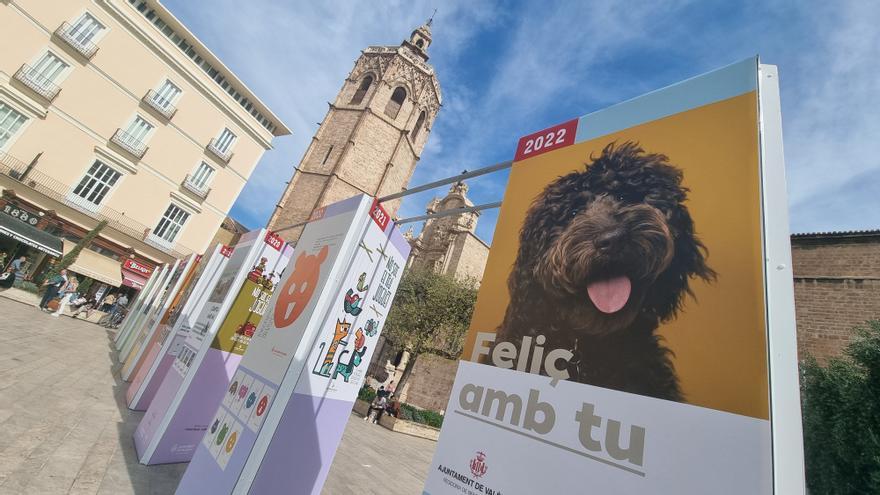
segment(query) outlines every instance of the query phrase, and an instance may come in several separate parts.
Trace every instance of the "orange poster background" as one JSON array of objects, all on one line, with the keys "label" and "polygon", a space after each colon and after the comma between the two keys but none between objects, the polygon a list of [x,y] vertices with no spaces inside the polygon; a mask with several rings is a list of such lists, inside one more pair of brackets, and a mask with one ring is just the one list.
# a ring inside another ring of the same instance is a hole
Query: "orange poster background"
[{"label": "orange poster background", "polygon": [[687,205],[694,222],[697,234],[708,249],[708,263],[719,275],[714,284],[693,279],[691,286],[697,299],[687,298],[683,310],[676,319],[660,326],[659,332],[675,355],[673,359],[686,403],[769,420],[769,404],[761,225],[757,95],[755,91],[640,125],[519,162],[513,166],[463,354],[464,359],[470,358],[477,332],[494,332],[501,323],[509,301],[507,279],[515,260],[519,244],[519,232],[528,207],[550,182],[572,171],[582,170],[590,155],[598,156],[609,142],[637,141],[647,152],[664,154],[684,173],[684,186],[690,189]]}]

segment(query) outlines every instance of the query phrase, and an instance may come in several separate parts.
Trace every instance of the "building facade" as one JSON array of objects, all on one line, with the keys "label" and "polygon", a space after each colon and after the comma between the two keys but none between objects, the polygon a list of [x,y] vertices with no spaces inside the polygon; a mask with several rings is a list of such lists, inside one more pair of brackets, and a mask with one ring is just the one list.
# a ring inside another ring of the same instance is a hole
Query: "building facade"
[{"label": "building facade", "polygon": [[791,237],[799,358],[803,360],[808,356],[812,356],[822,362],[839,355],[853,337],[852,329],[870,319],[880,319],[880,230],[867,231],[796,234]]},{"label": "building facade", "polygon": [[[424,148],[441,104],[440,87],[432,66],[427,63],[431,35],[430,21],[412,32],[409,39],[398,46],[372,46],[363,50],[319,127],[273,213],[268,224],[269,230],[277,230],[306,221],[315,209],[362,193],[377,197],[401,191],[406,187]],[[286,241],[295,242],[301,233],[302,227],[279,231]],[[390,214],[394,216],[400,201],[390,201],[382,204]]]},{"label": "building facade", "polygon": [[[407,268],[424,269],[432,270],[436,273],[451,275],[462,281],[469,280],[478,285],[484,272],[490,246],[478,237],[475,232],[480,213],[473,211],[459,214],[428,219],[419,235],[414,237],[411,230],[407,233],[412,248]],[[473,202],[467,197],[468,187],[464,182],[454,183],[444,198],[435,198],[427,205],[426,214],[434,214],[474,206]]]},{"label": "building facade", "polygon": [[[75,243],[102,220],[108,223],[84,260],[96,253],[118,268],[126,259],[148,267],[196,252],[201,254],[208,246],[261,157],[276,136],[288,135],[290,131],[231,71],[157,0],[2,0],[0,4],[3,49],[0,53],[0,187],[3,191],[1,208],[28,217],[29,222],[0,222],[0,250],[28,251],[33,273],[52,249],[40,249],[40,241],[26,242],[35,229]],[[105,272],[106,283],[117,282],[119,277]]]}]

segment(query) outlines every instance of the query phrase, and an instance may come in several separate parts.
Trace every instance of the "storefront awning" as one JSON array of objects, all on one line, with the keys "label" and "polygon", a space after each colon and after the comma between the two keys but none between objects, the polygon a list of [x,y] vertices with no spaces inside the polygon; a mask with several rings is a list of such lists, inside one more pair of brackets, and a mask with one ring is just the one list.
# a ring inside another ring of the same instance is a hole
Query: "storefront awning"
[{"label": "storefront awning", "polygon": [[149,280],[140,274],[132,271],[126,270],[122,270],[122,285],[134,288],[138,290],[142,290],[147,282]]},{"label": "storefront awning", "polygon": [[[88,249],[83,249],[79,254],[75,262],[68,267],[68,271],[111,285],[118,288],[122,282],[120,271],[120,262],[111,258],[102,255]],[[64,254],[69,253],[75,245],[72,241],[64,240]]]},{"label": "storefront awning", "polygon": [[60,257],[62,254],[62,239],[40,230],[35,227],[20,220],[4,214],[0,214],[0,234],[11,238],[19,242],[48,254],[54,257]]}]

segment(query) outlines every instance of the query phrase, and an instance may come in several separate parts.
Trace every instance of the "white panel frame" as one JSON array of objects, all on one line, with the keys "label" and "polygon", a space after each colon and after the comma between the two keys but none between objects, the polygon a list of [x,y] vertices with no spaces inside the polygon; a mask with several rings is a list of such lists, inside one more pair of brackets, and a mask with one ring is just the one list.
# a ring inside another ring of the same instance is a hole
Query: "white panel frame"
[{"label": "white panel frame", "polygon": [[765,267],[765,296],[767,312],[769,372],[773,454],[773,485],[775,494],[805,494],[805,478],[802,425],[793,280],[783,144],[781,112],[777,66],[759,64],[758,71],[761,175]]}]

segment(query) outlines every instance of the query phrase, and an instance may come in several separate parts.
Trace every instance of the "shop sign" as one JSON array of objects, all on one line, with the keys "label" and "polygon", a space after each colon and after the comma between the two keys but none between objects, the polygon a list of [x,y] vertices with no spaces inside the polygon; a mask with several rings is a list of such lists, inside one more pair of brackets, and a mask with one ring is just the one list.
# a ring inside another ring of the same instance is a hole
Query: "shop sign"
[{"label": "shop sign", "polygon": [[39,215],[27,211],[11,204],[6,204],[3,209],[3,212],[8,215],[32,226],[36,226],[39,221]]}]

